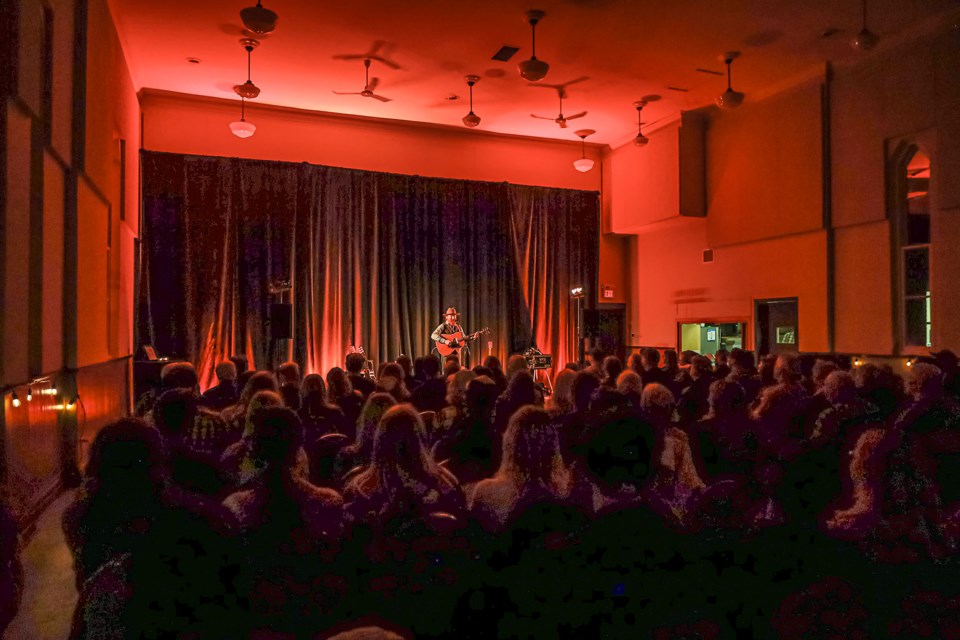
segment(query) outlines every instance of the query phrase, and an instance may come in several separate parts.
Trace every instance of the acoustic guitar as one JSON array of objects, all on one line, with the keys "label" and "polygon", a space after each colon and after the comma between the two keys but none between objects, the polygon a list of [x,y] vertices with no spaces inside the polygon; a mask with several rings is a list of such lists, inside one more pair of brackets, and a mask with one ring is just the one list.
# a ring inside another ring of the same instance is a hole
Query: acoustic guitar
[{"label": "acoustic guitar", "polygon": [[436,342],[436,347],[441,356],[445,357],[449,355],[454,354],[458,356],[466,341],[474,340],[481,335],[490,332],[489,328],[486,327],[469,335],[464,336],[462,332],[458,331],[450,334],[441,334],[441,337],[449,341],[457,340],[458,344],[456,347],[446,344],[444,344],[439,341]]}]

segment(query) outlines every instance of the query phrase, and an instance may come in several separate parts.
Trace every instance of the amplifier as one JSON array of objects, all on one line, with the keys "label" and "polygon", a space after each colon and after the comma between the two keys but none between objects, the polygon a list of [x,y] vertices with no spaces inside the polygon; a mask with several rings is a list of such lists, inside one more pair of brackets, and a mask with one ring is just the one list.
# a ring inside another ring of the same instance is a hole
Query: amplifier
[{"label": "amplifier", "polygon": [[552,356],[547,354],[535,354],[531,355],[526,355],[527,367],[533,370],[548,369],[552,368]]}]

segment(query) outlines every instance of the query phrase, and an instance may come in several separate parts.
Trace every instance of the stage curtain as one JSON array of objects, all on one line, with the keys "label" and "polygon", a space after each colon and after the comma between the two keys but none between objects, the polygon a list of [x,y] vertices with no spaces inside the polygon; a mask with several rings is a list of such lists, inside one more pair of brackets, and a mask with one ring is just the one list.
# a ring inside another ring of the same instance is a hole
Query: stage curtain
[{"label": "stage curtain", "polygon": [[[154,345],[162,355],[185,358],[197,364],[203,388],[213,383],[214,363],[233,354],[245,354],[253,367],[270,368],[292,357],[308,372],[323,372],[342,363],[349,346],[361,347],[376,364],[395,359],[399,354],[424,355],[433,347],[428,337],[447,305],[455,305],[468,332],[486,327],[491,331],[472,344],[472,364],[478,364],[489,352],[502,358],[535,345],[554,356],[557,367],[576,359],[575,327],[569,288],[583,284],[591,300],[596,276],[599,229],[598,193],[369,172],[303,164],[142,152],[143,223],[137,321],[141,343]],[[270,303],[292,303],[292,340],[272,340],[269,327]],[[287,280],[291,290],[272,294],[271,289]]]}]

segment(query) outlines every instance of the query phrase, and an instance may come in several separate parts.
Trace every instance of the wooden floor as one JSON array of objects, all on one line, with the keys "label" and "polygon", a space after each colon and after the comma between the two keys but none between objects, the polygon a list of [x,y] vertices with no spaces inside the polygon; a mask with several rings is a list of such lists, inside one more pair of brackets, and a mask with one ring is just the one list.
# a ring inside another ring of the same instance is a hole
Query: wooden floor
[{"label": "wooden floor", "polygon": [[5,640],[65,640],[69,634],[72,614],[77,600],[71,554],[66,545],[60,524],[63,512],[73,499],[74,491],[68,491],[62,495],[43,513],[38,521],[36,530],[23,552],[23,561],[25,573],[24,595],[19,612],[3,636]]}]

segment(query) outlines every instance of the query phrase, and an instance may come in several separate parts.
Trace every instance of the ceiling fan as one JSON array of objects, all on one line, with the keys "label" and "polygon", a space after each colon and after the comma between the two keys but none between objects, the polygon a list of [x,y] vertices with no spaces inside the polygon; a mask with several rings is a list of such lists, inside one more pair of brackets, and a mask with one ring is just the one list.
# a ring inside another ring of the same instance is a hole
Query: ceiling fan
[{"label": "ceiling fan", "polygon": [[341,95],[359,95],[363,97],[372,98],[384,102],[388,102],[393,99],[373,93],[379,82],[379,78],[375,77],[370,79],[369,74],[369,70],[371,62],[370,58],[364,58],[365,74],[365,82],[364,89],[360,92],[343,92],[333,91],[334,94]]},{"label": "ceiling fan", "polygon": [[359,54],[339,54],[332,56],[333,59],[344,60],[375,60],[393,69],[397,70],[402,69],[400,65],[394,61],[386,57],[386,51],[383,56],[380,54],[381,50],[387,43],[382,40],[377,40],[372,44],[371,48],[367,53]]},{"label": "ceiling fan", "polygon": [[567,83],[551,85],[547,84],[531,84],[528,86],[537,87],[544,87],[556,89],[559,99],[559,115],[556,117],[540,116],[535,114],[531,114],[532,118],[551,120],[555,122],[562,128],[567,128],[567,121],[585,116],[589,112],[585,111],[568,116],[564,116],[562,108],[563,99],[567,97],[566,86],[589,79],[586,77],[582,77],[567,82]]}]

